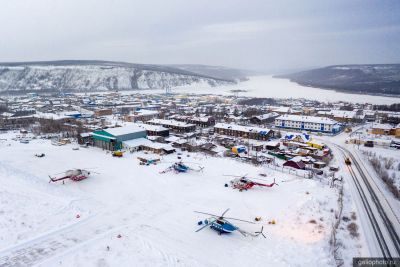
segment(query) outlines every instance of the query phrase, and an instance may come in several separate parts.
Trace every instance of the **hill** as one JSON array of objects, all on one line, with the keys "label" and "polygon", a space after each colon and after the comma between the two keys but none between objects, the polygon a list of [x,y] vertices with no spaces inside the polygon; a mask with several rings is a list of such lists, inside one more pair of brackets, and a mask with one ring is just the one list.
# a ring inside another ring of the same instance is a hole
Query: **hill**
[{"label": "hill", "polygon": [[317,87],[327,89],[331,89],[355,93],[380,94],[400,95],[400,64],[371,64],[367,65],[338,65],[315,69],[290,74],[275,76],[279,78],[286,78],[292,81],[305,86]]},{"label": "hill", "polygon": [[0,92],[13,92],[44,91],[48,92],[59,91],[92,91],[125,90],[156,89],[188,85],[199,83],[207,83],[212,86],[234,83],[234,80],[214,77],[169,66],[159,65],[137,64],[121,62],[77,60],[64,60],[62,61],[19,62],[0,63]]}]

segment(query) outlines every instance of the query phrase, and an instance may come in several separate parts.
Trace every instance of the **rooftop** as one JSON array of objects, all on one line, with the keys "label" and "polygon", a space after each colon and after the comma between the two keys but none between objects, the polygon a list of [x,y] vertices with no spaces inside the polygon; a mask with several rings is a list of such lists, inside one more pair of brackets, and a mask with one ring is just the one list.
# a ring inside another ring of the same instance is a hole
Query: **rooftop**
[{"label": "rooftop", "polygon": [[217,123],[215,126],[215,128],[219,128],[224,129],[245,132],[250,133],[248,132],[262,133],[267,134],[270,130],[270,129],[258,127],[249,126],[245,126],[232,124],[221,123]]},{"label": "rooftop", "polygon": [[301,122],[308,122],[326,124],[337,124],[338,122],[332,119],[324,117],[307,116],[295,115],[282,115],[275,119],[280,120],[296,121]]},{"label": "rooftop", "polygon": [[129,125],[124,126],[120,127],[117,127],[104,129],[104,131],[105,131],[113,135],[114,136],[118,136],[125,135],[138,132],[142,132],[146,130],[142,128],[135,124],[131,124]]},{"label": "rooftop", "polygon": [[174,120],[157,119],[153,119],[149,121],[148,122],[148,123],[152,123],[166,125],[174,126],[185,127],[189,127],[196,126],[193,124],[189,124],[187,123]]}]

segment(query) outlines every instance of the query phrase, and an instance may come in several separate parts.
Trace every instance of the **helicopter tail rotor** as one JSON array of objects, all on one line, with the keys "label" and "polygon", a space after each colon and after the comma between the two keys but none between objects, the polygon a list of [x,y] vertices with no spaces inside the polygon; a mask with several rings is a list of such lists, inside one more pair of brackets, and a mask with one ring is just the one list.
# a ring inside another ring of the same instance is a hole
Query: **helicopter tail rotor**
[{"label": "helicopter tail rotor", "polygon": [[265,239],[266,237],[263,232],[263,226],[262,226],[260,231],[255,232],[255,236],[257,236],[262,235]]},{"label": "helicopter tail rotor", "polygon": [[55,182],[55,181],[49,174],[49,180],[50,178],[49,183],[51,182]]}]

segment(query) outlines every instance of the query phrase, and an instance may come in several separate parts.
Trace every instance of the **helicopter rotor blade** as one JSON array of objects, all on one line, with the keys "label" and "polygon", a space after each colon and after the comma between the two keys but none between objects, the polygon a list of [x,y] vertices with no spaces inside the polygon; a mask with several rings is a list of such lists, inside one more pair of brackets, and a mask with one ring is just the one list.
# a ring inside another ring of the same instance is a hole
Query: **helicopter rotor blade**
[{"label": "helicopter rotor blade", "polygon": [[255,232],[256,236],[259,236],[261,234],[265,239],[266,237],[263,232],[263,226],[262,226],[260,231]]},{"label": "helicopter rotor blade", "polygon": [[228,219],[233,220],[240,221],[248,223],[255,224],[254,222],[244,220],[230,217],[224,217],[224,219]]},{"label": "helicopter rotor blade", "polygon": [[[259,178],[251,178],[254,180],[258,180],[268,182],[270,182],[270,180]],[[274,180],[275,180],[275,179],[274,178]]]},{"label": "helicopter rotor blade", "polygon": [[212,217],[217,217],[217,218],[221,216],[213,214],[203,212],[195,211],[193,212],[206,215],[214,216]]},{"label": "helicopter rotor blade", "polygon": [[200,163],[194,162],[185,161],[181,161],[181,163],[187,163],[191,164],[202,165]]},{"label": "helicopter rotor blade", "polygon": [[235,177],[241,177],[243,176],[235,175],[224,175],[222,176]]},{"label": "helicopter rotor blade", "polygon": [[220,217],[223,218],[226,213],[231,209],[229,208],[225,210]]},{"label": "helicopter rotor blade", "polygon": [[261,232],[261,234],[265,239],[266,237],[264,234],[264,233]]},{"label": "helicopter rotor blade", "polygon": [[222,176],[226,176],[235,177],[244,178],[248,176],[248,173],[244,174],[246,175],[224,175]]},{"label": "helicopter rotor blade", "polygon": [[64,171],[66,172],[61,172],[53,174],[53,177],[55,175],[64,174],[68,171]]},{"label": "helicopter rotor blade", "polygon": [[198,232],[211,225],[209,224],[212,222],[208,222],[210,223],[206,224],[200,228],[195,231],[196,232]]}]

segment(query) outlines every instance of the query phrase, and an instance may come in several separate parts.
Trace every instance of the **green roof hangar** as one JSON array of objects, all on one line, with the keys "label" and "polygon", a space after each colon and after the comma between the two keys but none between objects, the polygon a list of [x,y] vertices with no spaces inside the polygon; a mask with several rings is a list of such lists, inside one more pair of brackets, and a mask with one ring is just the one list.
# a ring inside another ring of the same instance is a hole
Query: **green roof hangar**
[{"label": "green roof hangar", "polygon": [[146,138],[147,136],[146,130],[136,125],[127,125],[129,126],[118,127],[99,130],[92,132],[92,137],[94,142],[94,146],[104,149],[112,151],[118,150],[122,149],[122,142],[139,138]]}]

